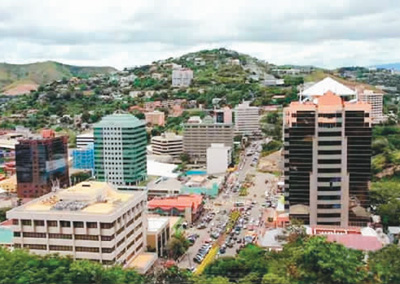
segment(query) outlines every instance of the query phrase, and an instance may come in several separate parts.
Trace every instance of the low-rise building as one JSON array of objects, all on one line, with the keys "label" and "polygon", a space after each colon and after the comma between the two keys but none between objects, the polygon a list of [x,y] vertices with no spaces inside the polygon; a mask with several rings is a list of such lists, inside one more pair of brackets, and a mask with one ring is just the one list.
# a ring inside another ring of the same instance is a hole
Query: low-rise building
[{"label": "low-rise building", "polygon": [[207,150],[207,173],[210,174],[216,174],[225,173],[232,161],[232,148],[223,144],[211,144],[211,145]]},{"label": "low-rise building", "polygon": [[109,265],[117,263],[124,264],[133,259],[146,249],[146,228],[147,224],[146,211],[146,192],[123,192],[115,190],[113,186],[104,182],[89,181],[80,183],[70,188],[50,193],[11,210],[7,212],[7,217],[13,220],[13,228],[14,234],[13,243],[15,248],[25,248],[36,254],[43,255],[57,253],[61,255],[70,255],[74,259],[86,259],[100,262]]},{"label": "low-rise building", "polygon": [[222,176],[212,178],[208,178],[207,176],[198,175],[194,175],[190,177],[190,178],[181,188],[180,192],[182,193],[180,194],[191,194],[206,195],[211,197],[215,197],[218,195],[220,186],[221,186],[223,180]]},{"label": "low-rise building", "polygon": [[201,214],[203,210],[203,196],[194,194],[189,195],[181,195],[172,197],[154,198],[148,202],[148,211],[154,214],[158,214],[164,216],[182,216],[189,223],[196,221]]},{"label": "low-rise building", "polygon": [[174,133],[170,133],[166,132],[159,136],[155,136],[151,138],[152,153],[155,155],[169,155],[176,159],[180,158],[180,156],[183,152],[183,137]]},{"label": "low-rise building", "polygon": [[153,216],[149,216],[147,220],[148,220],[147,241],[147,247],[149,251],[154,251],[160,256],[164,256],[166,248],[167,243],[170,238],[170,225],[169,218],[167,217]]},{"label": "low-rise building", "polygon": [[175,178],[169,178],[161,177],[156,180],[152,181],[147,184],[147,185],[148,198],[161,197],[179,195],[183,183]]},{"label": "low-rise building", "polygon": [[147,124],[154,125],[164,126],[165,124],[165,116],[164,112],[159,111],[155,110],[157,111],[150,112],[146,112],[145,115],[145,120]]}]

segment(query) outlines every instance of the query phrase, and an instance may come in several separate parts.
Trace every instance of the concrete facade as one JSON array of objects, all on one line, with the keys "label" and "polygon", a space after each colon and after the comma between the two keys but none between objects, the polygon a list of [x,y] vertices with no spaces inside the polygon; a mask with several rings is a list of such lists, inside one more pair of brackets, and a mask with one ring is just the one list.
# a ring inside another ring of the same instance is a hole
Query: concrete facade
[{"label": "concrete facade", "polygon": [[183,137],[174,133],[163,133],[162,135],[153,137],[151,139],[152,153],[155,155],[169,155],[173,157],[174,159],[178,159],[183,152]]},{"label": "concrete facade", "polygon": [[45,195],[7,212],[7,217],[13,220],[13,228],[14,234],[13,243],[15,248],[27,248],[33,253],[41,255],[57,253],[63,256],[69,255],[76,259],[88,259],[110,265],[117,263],[123,265],[146,249],[146,231],[147,225],[146,210],[146,203],[147,197],[145,192],[137,192],[133,193],[116,191],[110,184],[99,182],[83,182],[67,189]]},{"label": "concrete facade", "polygon": [[212,117],[207,117],[203,119],[205,120],[191,118],[184,126],[183,142],[184,146],[184,152],[188,154],[192,162],[205,164],[207,161],[207,148],[211,146],[211,144],[216,143],[220,143],[226,146],[233,148],[233,143],[234,133],[232,124],[218,123],[214,123]]},{"label": "concrete facade", "polygon": [[259,108],[254,106],[250,106],[250,102],[246,101],[236,106],[234,110],[235,114],[235,131],[241,134],[246,135],[250,135],[256,132],[260,132],[260,125],[259,121],[260,119]]}]

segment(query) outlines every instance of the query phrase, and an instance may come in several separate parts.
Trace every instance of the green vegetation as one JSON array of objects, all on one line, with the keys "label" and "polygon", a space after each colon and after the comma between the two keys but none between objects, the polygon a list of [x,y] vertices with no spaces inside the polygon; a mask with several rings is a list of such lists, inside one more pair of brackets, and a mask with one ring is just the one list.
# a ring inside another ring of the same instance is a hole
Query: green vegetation
[{"label": "green vegetation", "polygon": [[15,64],[0,63],[0,90],[7,89],[18,86],[18,84],[24,84],[31,83],[39,85],[49,83],[56,80],[64,80],[75,76],[84,78],[92,75],[109,73],[117,70],[111,67],[82,67],[63,64],[51,61],[43,62],[28,64],[23,64],[19,65]]},{"label": "green vegetation", "polygon": [[176,233],[176,234],[172,236],[167,245],[167,249],[168,255],[170,258],[177,259],[185,253],[189,247],[189,242],[185,237],[183,233]]},{"label": "green vegetation", "polygon": [[120,266],[105,267],[98,263],[84,260],[74,261],[70,258],[62,257],[55,255],[41,256],[30,254],[26,251],[17,249],[12,252],[4,248],[0,248],[0,257],[1,261],[0,270],[0,284],[21,283],[33,284],[40,283],[44,284],[49,283],[69,284],[76,283],[84,284],[85,283],[101,283],[118,284],[122,283],[137,284],[145,283],[145,279],[132,269],[124,269]]},{"label": "green vegetation", "polygon": [[391,284],[400,282],[400,247],[392,244],[378,251],[369,253],[367,260],[363,252],[345,248],[342,244],[328,243],[324,237],[309,237],[294,227],[288,242],[281,252],[268,252],[254,245],[248,245],[240,251],[237,257],[221,257],[212,262],[219,247],[215,246],[208,256],[206,264],[194,275],[185,270],[180,270],[175,266],[168,269],[158,270],[149,276],[142,276],[132,269],[124,269],[120,266],[105,267],[98,263],[84,260],[74,261],[70,258],[55,255],[41,256],[30,254],[26,251],[18,249],[11,251],[5,248],[0,248],[0,284],[17,283],[54,283],[67,284],[78,283],[82,284],[89,283],[118,283],[140,284],[145,283],[168,284],[184,283],[189,284],[228,284],[233,283],[250,284],[284,284],[289,283],[298,284],[311,283],[344,284],[368,284],[372,283]]},{"label": "green vegetation", "polygon": [[[204,275],[208,277],[222,277],[229,280],[229,283],[258,283],[262,284],[279,283],[368,283],[395,283],[399,276],[400,263],[398,259],[400,248],[395,246],[391,246],[375,253],[371,253],[367,263],[364,262],[364,252],[348,249],[339,244],[327,242],[324,237],[298,237],[285,246],[282,252],[266,252],[257,246],[249,245],[239,253],[238,257],[224,257],[217,260],[205,269]],[[389,264],[393,259],[393,265]]]}]

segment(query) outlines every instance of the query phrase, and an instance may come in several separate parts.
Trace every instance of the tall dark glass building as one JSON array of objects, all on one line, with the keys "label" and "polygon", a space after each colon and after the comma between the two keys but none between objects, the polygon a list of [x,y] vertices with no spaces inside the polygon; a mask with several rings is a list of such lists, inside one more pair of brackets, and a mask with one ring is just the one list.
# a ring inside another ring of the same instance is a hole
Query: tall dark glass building
[{"label": "tall dark glass building", "polygon": [[36,198],[50,192],[53,186],[58,186],[62,188],[69,186],[68,155],[68,139],[65,135],[58,137],[35,138],[20,140],[15,149],[16,153],[17,194],[21,198]]},{"label": "tall dark glass building", "polygon": [[369,204],[368,193],[368,188],[371,175],[371,105],[352,98],[352,90],[329,78],[318,83],[307,92],[308,99],[297,102],[292,102],[284,111],[285,198],[286,204],[290,217],[303,220],[305,224],[314,225],[327,225],[344,227],[353,226],[365,226],[369,220],[368,208]]}]

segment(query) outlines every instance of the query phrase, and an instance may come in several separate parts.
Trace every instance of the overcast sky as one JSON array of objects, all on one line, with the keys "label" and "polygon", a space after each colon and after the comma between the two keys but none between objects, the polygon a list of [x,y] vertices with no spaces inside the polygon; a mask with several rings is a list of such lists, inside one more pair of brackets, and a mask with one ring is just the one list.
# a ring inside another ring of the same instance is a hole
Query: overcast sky
[{"label": "overcast sky", "polygon": [[400,62],[400,0],[211,0],[72,0],[65,1],[50,0],[0,0],[0,62],[21,63],[50,60],[79,65],[107,65],[119,68],[150,63],[155,60],[176,56],[201,49],[223,47],[249,54],[276,64],[309,64],[330,68],[341,66],[358,65],[366,66],[381,63]]}]

